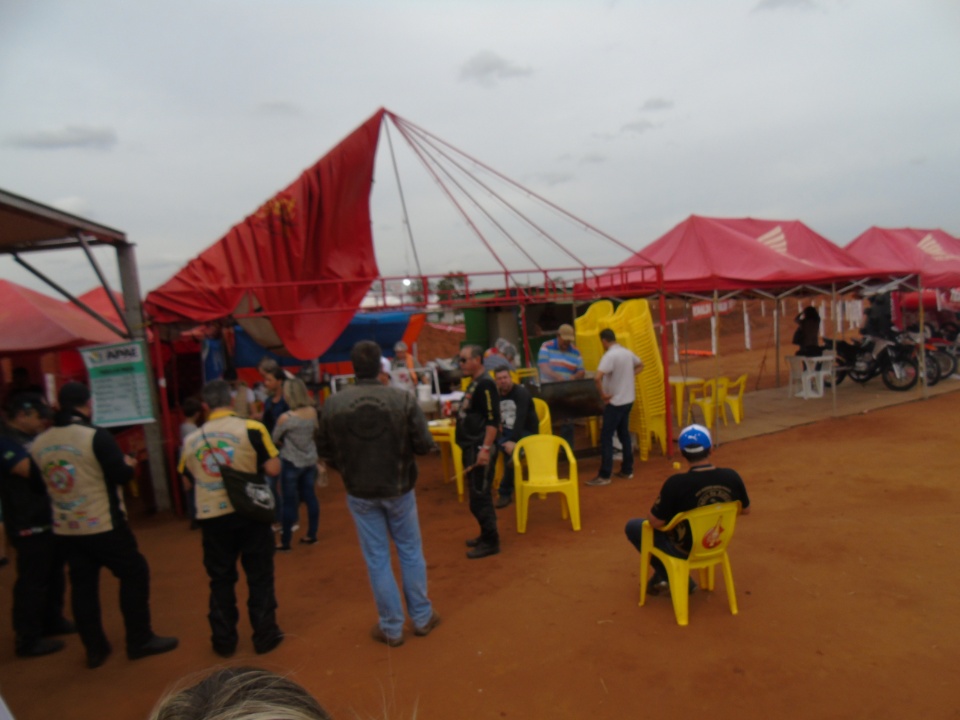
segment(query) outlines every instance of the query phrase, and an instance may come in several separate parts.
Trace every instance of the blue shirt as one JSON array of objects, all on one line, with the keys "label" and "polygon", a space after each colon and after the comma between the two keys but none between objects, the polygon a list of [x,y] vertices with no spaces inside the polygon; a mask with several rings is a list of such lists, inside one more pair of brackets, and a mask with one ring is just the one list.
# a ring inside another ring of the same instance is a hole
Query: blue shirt
[{"label": "blue shirt", "polygon": [[[557,338],[541,344],[538,355],[538,367],[546,365],[551,372],[561,375],[563,380],[571,380],[576,373],[584,370],[583,360],[579,351],[571,344],[567,351],[561,350]],[[542,383],[558,381],[548,376],[542,370],[540,379]]]}]

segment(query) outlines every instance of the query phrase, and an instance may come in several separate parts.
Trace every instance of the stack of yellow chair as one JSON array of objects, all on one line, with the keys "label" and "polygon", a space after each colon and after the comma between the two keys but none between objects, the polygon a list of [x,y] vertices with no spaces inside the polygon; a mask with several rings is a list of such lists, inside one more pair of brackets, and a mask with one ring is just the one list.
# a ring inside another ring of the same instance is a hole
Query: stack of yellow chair
[{"label": "stack of yellow chair", "polygon": [[638,436],[640,460],[646,461],[649,457],[653,436],[658,442],[662,453],[666,455],[666,410],[664,369],[649,304],[646,300],[636,299],[623,302],[614,314],[599,321],[600,329],[608,327],[616,333],[618,343],[634,352],[643,361],[644,369],[636,378],[637,399],[630,417],[630,429]]},{"label": "stack of yellow chair", "polygon": [[[603,326],[599,323],[612,317],[614,313],[613,303],[608,300],[600,300],[591,304],[586,313],[575,320],[576,346],[580,352],[583,360],[585,370],[589,372],[595,372],[604,351],[599,339],[599,333]],[[590,417],[588,423],[588,427],[592,447],[597,446],[599,434],[599,417]]]},{"label": "stack of yellow chair", "polygon": [[599,339],[599,333],[602,328],[599,323],[613,315],[614,311],[612,302],[608,300],[601,300],[592,303],[585,314],[575,320],[576,346],[580,352],[583,359],[585,370],[590,371],[595,371],[603,354],[603,348]]}]

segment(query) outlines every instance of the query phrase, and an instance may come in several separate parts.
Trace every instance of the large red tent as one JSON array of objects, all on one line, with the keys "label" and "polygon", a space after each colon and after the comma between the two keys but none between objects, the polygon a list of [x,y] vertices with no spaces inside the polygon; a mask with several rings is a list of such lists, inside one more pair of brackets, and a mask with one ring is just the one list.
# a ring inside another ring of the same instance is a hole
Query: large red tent
[{"label": "large red tent", "polygon": [[663,289],[668,293],[694,293],[784,289],[804,285],[821,285],[861,278],[878,273],[799,221],[717,218],[692,215],[623,263],[600,276],[585,283],[590,289],[615,294],[653,292],[656,288],[648,287],[649,281],[633,268],[651,265],[663,265]]},{"label": "large red tent", "polygon": [[4,328],[0,343],[0,353],[37,352],[69,349],[87,345],[118,342],[123,339],[71,304],[29,289],[6,280],[0,280],[0,326]]},{"label": "large red tent", "polygon": [[960,287],[960,240],[939,229],[930,230],[909,228],[891,229],[871,227],[852,241],[845,249],[847,253],[861,261],[893,268],[901,273],[918,275],[924,288],[947,288]]},{"label": "large red tent", "polygon": [[275,345],[268,340],[273,335],[289,354],[300,359],[317,358],[334,342],[350,321],[379,272],[374,254],[369,205],[376,149],[384,112],[382,108],[291,184],[230,230],[225,236],[185,266],[166,283],[148,294],[143,305],[152,320],[163,323],[216,321],[234,315],[262,314],[267,323],[242,317],[238,319],[262,345]]}]

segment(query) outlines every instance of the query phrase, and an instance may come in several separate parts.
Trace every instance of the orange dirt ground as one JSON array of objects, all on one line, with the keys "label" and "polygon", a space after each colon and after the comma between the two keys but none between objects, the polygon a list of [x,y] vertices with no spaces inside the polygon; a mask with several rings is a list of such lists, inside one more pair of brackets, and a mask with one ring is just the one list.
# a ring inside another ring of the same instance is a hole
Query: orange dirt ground
[{"label": "orange dirt ground", "polygon": [[[288,640],[269,656],[254,656],[243,619],[241,649],[234,661],[288,673],[314,693],[337,718],[619,718],[632,715],[726,718],[956,717],[960,711],[950,669],[960,665],[960,630],[953,619],[959,596],[946,534],[960,501],[956,480],[956,393],[937,398],[725,445],[715,454],[717,463],[738,468],[748,484],[755,510],[739,522],[731,553],[741,614],[730,616],[723,589],[693,596],[689,627],[676,626],[669,600],[659,596],[638,608],[638,557],[621,534],[625,519],[645,513],[671,465],[660,456],[641,466],[636,480],[581,490],[583,530],[576,534],[559,517],[558,500],[534,501],[527,534],[517,535],[513,507],[500,513],[504,553],[481,561],[466,561],[462,541],[476,533],[476,525],[450,485],[441,484],[438,458],[424,461],[418,494],[432,598],[444,621],[429,638],[409,638],[405,646],[391,650],[367,638],[376,614],[339,479],[319,491],[322,508],[320,543],[277,558],[278,614]],[[206,590],[198,536],[181,521],[161,516],[136,520],[138,538],[152,568],[154,624],[157,632],[179,634],[182,646],[171,654],[131,662],[119,651],[99,670],[86,670],[78,638],[70,637],[65,652],[39,659],[15,660],[10,636],[0,646],[0,689],[18,720],[141,718],[172,682],[218,664],[209,646],[205,616]],[[105,576],[102,591],[106,629],[116,648],[123,645],[115,579]],[[9,618],[10,567],[0,572],[0,614]],[[592,477],[598,462],[581,461],[581,476]]]},{"label": "orange dirt ground", "polygon": [[[691,598],[690,626],[676,626],[669,598],[655,597],[638,608],[638,556],[622,535],[625,520],[645,514],[671,465],[659,455],[639,464],[636,479],[598,488],[581,486],[583,530],[575,533],[560,517],[557,497],[533,501],[527,534],[517,535],[514,506],[500,512],[503,554],[468,562],[462,540],[476,534],[476,524],[450,484],[444,484],[437,456],[422,460],[418,497],[432,598],[444,621],[433,634],[392,650],[368,639],[376,614],[341,483],[335,473],[321,489],[321,542],[276,558],[279,619],[288,639],[269,656],[254,655],[246,619],[241,618],[241,648],[231,664],[253,664],[289,675],[309,689],[337,719],[621,718],[635,716],[726,718],[947,718],[960,716],[951,668],[960,667],[960,625],[951,619],[960,599],[951,556],[945,550],[959,505],[956,392],[931,399],[726,444],[716,452],[715,462],[740,470],[751,494],[753,513],[741,519],[730,551],[741,613],[730,615],[721,578],[715,594],[699,591]],[[125,659],[115,580],[105,573],[101,589],[105,626],[117,650],[101,669],[87,670],[79,639],[71,635],[66,651],[45,658],[17,660],[9,631],[0,645],[0,691],[18,720],[144,718],[158,697],[181,678],[205,671],[221,662],[210,650],[206,617],[207,592],[198,533],[166,514],[147,518],[133,510],[135,531],[151,567],[154,626],[158,633],[179,635],[182,645],[173,653],[132,662]],[[0,617],[9,618],[12,568],[0,569]],[[596,475],[597,457],[580,460],[581,479]],[[739,359],[754,379],[760,349]]]}]

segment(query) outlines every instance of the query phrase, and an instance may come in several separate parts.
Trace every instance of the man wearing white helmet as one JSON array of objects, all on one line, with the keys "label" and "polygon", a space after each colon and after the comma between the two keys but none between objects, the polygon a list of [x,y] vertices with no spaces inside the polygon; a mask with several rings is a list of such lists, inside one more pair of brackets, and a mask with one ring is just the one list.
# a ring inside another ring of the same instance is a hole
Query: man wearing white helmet
[{"label": "man wearing white helmet", "polygon": [[[737,501],[741,501],[743,514],[749,513],[750,500],[741,477],[732,469],[715,467],[709,460],[712,444],[710,432],[706,427],[694,424],[683,429],[678,439],[679,450],[689,465],[687,472],[672,475],[664,483],[647,519],[641,518],[629,520],[624,529],[628,539],[640,552],[642,524],[648,521],[656,531],[667,524],[676,514],[710,504]],[[669,532],[654,532],[654,544],[656,548],[675,557],[687,558],[691,547],[688,525],[685,521]],[[651,562],[654,572],[647,585],[647,594],[658,595],[668,589],[667,572],[661,561],[653,555]],[[697,586],[690,578],[690,592]]]}]

